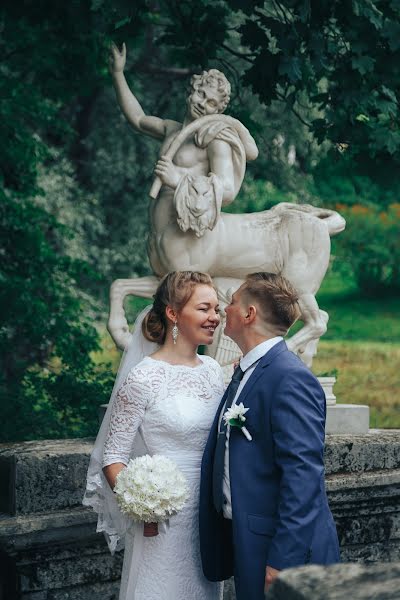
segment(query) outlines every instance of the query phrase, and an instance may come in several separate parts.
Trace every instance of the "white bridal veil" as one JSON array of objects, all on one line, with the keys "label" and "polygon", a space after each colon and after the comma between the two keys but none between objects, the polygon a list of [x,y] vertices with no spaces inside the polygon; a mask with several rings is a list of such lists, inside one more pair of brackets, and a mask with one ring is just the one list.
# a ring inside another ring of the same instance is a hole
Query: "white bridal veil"
[{"label": "white bridal veil", "polygon": [[[124,547],[124,537],[129,524],[128,520],[120,511],[113,493],[102,471],[102,465],[104,444],[108,433],[112,410],[118,391],[131,369],[145,357],[153,353],[158,348],[157,344],[147,341],[142,334],[142,321],[153,306],[148,306],[137,317],[134,327],[131,340],[122,357],[119,369],[108,406],[95,442],[94,448],[91,455],[87,476],[87,484],[83,500],[83,504],[91,507],[98,513],[97,532],[104,532],[109,548],[112,553]],[[140,446],[140,436],[136,436],[132,457],[145,453],[145,449]]]}]

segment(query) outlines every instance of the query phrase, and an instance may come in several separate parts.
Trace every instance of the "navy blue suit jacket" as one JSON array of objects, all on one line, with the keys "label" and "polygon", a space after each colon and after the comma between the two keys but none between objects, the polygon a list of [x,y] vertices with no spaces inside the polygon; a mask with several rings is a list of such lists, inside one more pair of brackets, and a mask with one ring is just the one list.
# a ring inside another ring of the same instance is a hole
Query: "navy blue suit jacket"
[{"label": "navy blue suit jacket", "polygon": [[235,574],[237,600],[263,599],[265,567],[269,565],[279,570],[308,563],[329,564],[339,561],[339,549],[335,525],[328,504],[325,490],[323,461],[326,413],[325,395],[317,379],[298,357],[288,350],[283,340],[264,355],[242,390],[238,400],[250,409],[246,414],[246,426],[253,438],[249,442],[239,428],[231,427],[229,447],[229,464],[232,507],[232,536],[227,533],[226,520],[214,509],[212,497],[212,468],[217,435],[219,414],[224,402],[223,397],[213,423],[202,461],[200,500],[200,535],[202,563],[205,576],[212,581],[220,581]]}]

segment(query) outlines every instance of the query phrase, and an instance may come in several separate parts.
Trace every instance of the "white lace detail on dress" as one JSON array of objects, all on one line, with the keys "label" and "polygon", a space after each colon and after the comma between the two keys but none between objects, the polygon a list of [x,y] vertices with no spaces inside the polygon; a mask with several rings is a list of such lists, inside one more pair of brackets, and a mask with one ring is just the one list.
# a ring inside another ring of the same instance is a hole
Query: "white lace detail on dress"
[{"label": "white lace detail on dress", "polygon": [[108,434],[105,442],[103,456],[103,467],[119,462],[127,464],[131,455],[135,436],[143,418],[146,408],[157,396],[159,388],[162,382],[161,378],[153,375],[149,376],[148,369],[139,367],[141,363],[130,371],[125,381],[117,393],[111,416]]},{"label": "white lace detail on dress", "polygon": [[128,462],[137,438],[144,443],[147,452],[152,455],[157,453],[171,458],[187,478],[190,490],[190,498],[182,511],[171,518],[155,538],[144,538],[140,533],[140,559],[135,551],[135,538],[128,529],[119,600],[221,600],[222,584],[207,581],[202,572],[199,541],[198,511],[201,459],[211,426],[222,395],[224,386],[221,368],[218,363],[208,356],[200,356],[201,364],[193,368],[181,365],[173,365],[147,357],[132,370],[118,393],[111,419],[103,457],[104,464],[115,462]]}]

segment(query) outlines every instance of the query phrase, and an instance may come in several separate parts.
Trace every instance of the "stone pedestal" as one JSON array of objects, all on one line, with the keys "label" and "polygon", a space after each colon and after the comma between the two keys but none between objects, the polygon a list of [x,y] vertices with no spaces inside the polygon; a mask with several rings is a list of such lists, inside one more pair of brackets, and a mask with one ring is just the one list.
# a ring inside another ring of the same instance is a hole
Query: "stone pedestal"
[{"label": "stone pedestal", "polygon": [[327,406],[326,429],[326,434],[366,434],[369,430],[369,407],[365,405],[341,404],[336,404],[336,398],[333,392],[333,388],[336,381],[336,377],[333,376],[329,377],[318,377],[320,383],[325,393]]},{"label": "stone pedestal", "polygon": [[336,404],[332,406],[327,405],[326,432],[328,434],[364,434],[369,432],[369,407],[365,405],[341,404]]},{"label": "stone pedestal", "polygon": [[[0,599],[12,600],[117,600],[122,561],[122,553],[111,556],[102,535],[95,532],[96,516],[90,509],[81,506],[88,462],[93,440],[54,440],[0,446],[0,473],[2,483],[0,501]],[[372,430],[367,435],[328,435],[325,453],[327,490],[329,501],[337,526],[343,561],[361,562],[400,561],[400,431]],[[226,585],[224,600],[234,600],[232,581]]]}]

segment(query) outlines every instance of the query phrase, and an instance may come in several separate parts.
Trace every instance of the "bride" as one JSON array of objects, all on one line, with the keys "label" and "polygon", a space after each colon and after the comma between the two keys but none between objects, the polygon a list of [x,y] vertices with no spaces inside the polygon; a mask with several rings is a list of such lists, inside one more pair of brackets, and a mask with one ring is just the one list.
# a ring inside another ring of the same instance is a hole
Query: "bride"
[{"label": "bride", "polygon": [[[108,409],[103,421],[90,461],[84,504],[91,506],[99,513],[97,531],[104,531],[112,553],[125,545],[125,551],[119,600],[219,600],[222,596],[222,584],[207,581],[201,569],[198,523],[199,485],[202,454],[215,413],[223,393],[223,381],[221,368],[213,358],[197,355],[198,345],[212,344],[214,332],[220,321],[217,296],[209,275],[195,272],[186,271],[169,273],[161,282],[154,297],[154,304],[139,315],[130,345],[123,358]],[[112,490],[119,472],[125,467],[132,456],[156,453],[171,458],[186,477],[191,495],[182,511],[159,526],[159,534],[153,537],[144,537],[144,526],[128,520],[119,510]]]}]

